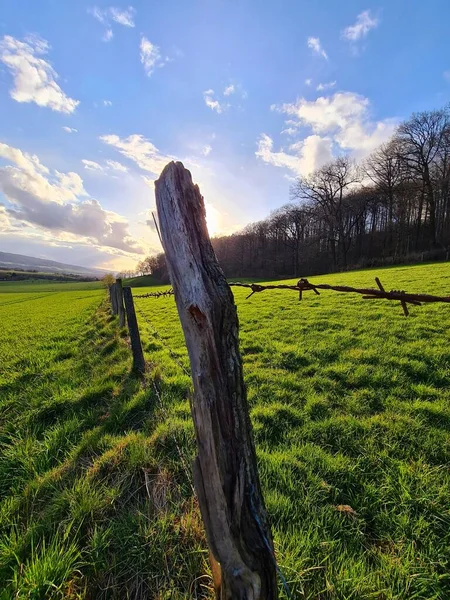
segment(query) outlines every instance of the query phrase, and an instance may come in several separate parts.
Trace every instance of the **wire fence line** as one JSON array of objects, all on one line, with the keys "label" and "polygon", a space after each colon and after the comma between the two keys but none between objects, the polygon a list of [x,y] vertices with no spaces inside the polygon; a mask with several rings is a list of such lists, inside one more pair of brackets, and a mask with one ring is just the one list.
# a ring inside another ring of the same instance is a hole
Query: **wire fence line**
[{"label": "wire fence line", "polygon": [[[160,335],[150,322],[143,311],[137,308],[138,313],[150,330],[150,333],[156,337],[164,346],[169,352],[171,356],[182,370],[186,374],[190,377],[190,374],[184,366],[179,360],[174,358],[175,354],[169,346],[165,343]],[[191,471],[188,467],[189,460],[184,455],[177,437],[173,431],[172,434],[181,464],[193,493],[195,496],[195,490],[193,484],[193,480]],[[146,382],[150,381],[160,408],[166,420],[169,420],[169,414],[163,402],[160,391],[154,377],[146,375],[145,380]]]},{"label": "wire fence line", "polygon": [[[265,285],[253,283],[229,282],[230,287],[241,287],[250,289],[251,293],[246,298],[250,298],[253,294],[262,292],[268,290],[289,290],[299,292],[299,300],[303,299],[303,292],[308,291],[313,291],[316,295],[320,295],[320,290],[325,290],[343,293],[352,293],[362,295],[364,300],[376,300],[383,299],[391,301],[399,301],[405,315],[409,316],[408,304],[420,306],[424,303],[450,303],[450,296],[438,296],[425,293],[409,293],[403,290],[393,290],[387,291],[382,284],[379,278],[375,276],[375,282],[379,288],[359,288],[348,286],[324,284],[314,284],[305,278],[300,279],[295,285],[281,284],[269,284]],[[156,298],[174,296],[173,288],[162,292],[152,292],[145,294],[135,296],[135,298]]]},{"label": "wire fence line", "polygon": [[[151,323],[143,311],[138,308],[137,307],[137,311],[147,325],[151,332],[165,348],[169,353],[172,358],[186,375],[191,379],[191,374],[189,370],[184,366],[177,355],[166,342],[163,338]],[[140,296],[135,296],[136,299]]]}]

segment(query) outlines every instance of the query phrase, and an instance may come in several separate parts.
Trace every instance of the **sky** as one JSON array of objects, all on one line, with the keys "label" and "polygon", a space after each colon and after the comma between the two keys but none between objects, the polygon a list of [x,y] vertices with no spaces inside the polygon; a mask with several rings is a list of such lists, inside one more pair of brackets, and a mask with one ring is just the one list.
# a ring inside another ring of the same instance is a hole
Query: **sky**
[{"label": "sky", "polygon": [[205,199],[209,231],[213,235],[232,233],[288,202],[291,182],[345,153],[359,161],[391,136],[397,124],[413,112],[443,107],[450,100],[450,46],[448,42],[449,0],[390,0],[381,4],[355,0],[141,0],[132,2],[85,2],[81,0],[1,0],[0,21],[0,250],[111,270],[132,269],[144,256],[161,250],[150,213],[155,209],[154,182],[169,160],[180,160],[189,168]]}]

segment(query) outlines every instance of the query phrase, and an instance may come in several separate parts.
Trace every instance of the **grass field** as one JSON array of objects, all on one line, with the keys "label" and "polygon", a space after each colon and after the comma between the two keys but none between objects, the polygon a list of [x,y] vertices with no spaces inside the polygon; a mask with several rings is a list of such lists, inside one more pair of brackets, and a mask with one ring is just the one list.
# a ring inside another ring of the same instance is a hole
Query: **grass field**
[{"label": "grass field", "polygon": [[[307,292],[302,303],[289,291],[263,292],[245,301],[246,290],[234,288],[241,326],[241,347],[265,499],[272,521],[278,560],[294,598],[337,600],[449,599],[450,593],[450,305],[413,306],[407,320],[396,302],[362,300],[359,296],[323,292],[320,297]],[[130,374],[131,361],[125,331],[119,331],[99,289],[67,283],[44,289],[43,284],[13,289],[0,285],[0,316],[2,321],[0,399],[0,583],[0,598],[132,598],[173,599],[211,597],[206,545],[195,499],[192,494],[189,466],[195,450],[188,398],[190,387],[187,356],[173,298],[135,299],[149,371],[145,386]],[[450,294],[449,263],[364,271],[311,278],[315,282],[370,286],[378,275],[386,288]]]}]

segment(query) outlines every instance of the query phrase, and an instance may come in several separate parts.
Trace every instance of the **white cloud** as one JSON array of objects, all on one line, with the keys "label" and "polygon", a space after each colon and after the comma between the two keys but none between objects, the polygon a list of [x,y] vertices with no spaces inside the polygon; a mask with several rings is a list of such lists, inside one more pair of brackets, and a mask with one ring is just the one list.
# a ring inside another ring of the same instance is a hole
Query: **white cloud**
[{"label": "white cloud", "polygon": [[14,86],[9,95],[18,102],[33,102],[42,107],[48,107],[55,111],[69,114],[74,112],[79,102],[67,96],[56,82],[58,76],[51,65],[38,55],[47,54],[49,47],[46,41],[36,37],[29,37],[23,42],[10,36],[4,36],[0,43],[0,60],[8,67],[14,78]]},{"label": "white cloud", "polygon": [[341,32],[341,37],[350,41],[357,41],[362,38],[366,37],[369,31],[377,27],[380,21],[375,17],[372,16],[370,10],[365,10],[357,16],[355,24],[347,27]]},{"label": "white cloud", "polygon": [[445,79],[450,82],[450,70],[446,70],[448,71],[444,71],[443,75],[444,79]]},{"label": "white cloud", "polygon": [[323,48],[320,42],[320,39],[315,37],[309,37],[307,40],[307,44],[310,49],[316,54],[323,57],[323,58],[328,59],[328,55],[327,54]]},{"label": "white cloud", "polygon": [[103,25],[109,26],[112,20],[113,21],[125,27],[134,27],[134,15],[136,14],[136,10],[131,5],[126,9],[121,9],[114,6],[109,6],[103,9],[96,6],[88,8],[88,13],[94,17],[97,21]]},{"label": "white cloud", "polygon": [[235,88],[234,84],[229,84],[224,90],[223,94],[226,96],[228,96],[234,93],[235,92]]},{"label": "white cloud", "polygon": [[135,9],[131,5],[125,11],[115,7],[109,7],[109,12],[113,21],[124,26],[131,27],[135,27],[134,19]]},{"label": "white cloud", "polygon": [[120,162],[111,160],[106,160],[106,163],[111,169],[122,172],[128,172],[128,168]]},{"label": "white cloud", "polygon": [[312,82],[312,79],[310,78],[306,79],[305,78],[305,83],[307,86],[311,86]]},{"label": "white cloud", "polygon": [[317,91],[322,91],[333,88],[336,84],[337,82],[335,81],[331,81],[333,82],[323,83],[319,83],[316,88]]},{"label": "white cloud", "polygon": [[63,126],[62,129],[68,133],[77,133],[78,131],[77,129],[66,126]]},{"label": "white cloud", "polygon": [[208,156],[210,153],[212,149],[213,148],[209,145],[205,145],[202,150],[202,153],[204,156]]},{"label": "white cloud", "polygon": [[112,106],[112,101],[108,100],[103,100],[103,104],[105,107],[109,107]]},{"label": "white cloud", "polygon": [[97,200],[90,198],[81,199],[88,196],[80,176],[73,172],[66,173],[54,172],[42,164],[36,155],[31,155],[16,148],[0,143],[0,157],[8,161],[9,165],[0,168],[0,188],[10,205],[0,208],[0,220],[5,223],[5,217],[12,222],[27,224],[41,231],[53,232],[60,239],[89,242],[131,253],[144,253],[142,245],[130,236],[127,222],[122,216],[104,209]]},{"label": "white cloud", "polygon": [[330,138],[313,135],[309,136],[302,141],[291,145],[289,148],[290,152],[285,152],[283,149],[278,152],[273,152],[273,140],[268,135],[262,134],[258,142],[258,147],[256,152],[256,156],[265,162],[274,166],[286,168],[293,172],[296,176],[302,175],[306,175],[328,162],[332,159],[332,141]]},{"label": "white cloud", "polygon": [[35,155],[31,155],[20,150],[9,146],[0,142],[0,157],[11,163],[15,164],[17,168],[7,167],[2,168],[2,173],[7,171],[13,179],[17,179],[17,185],[21,186],[27,192],[36,196],[41,200],[57,203],[61,203],[75,201],[77,197],[86,195],[81,177],[78,174],[71,172],[64,174],[56,171],[51,181],[48,177],[50,173],[49,169],[40,163],[39,158]]},{"label": "white cloud", "polygon": [[282,134],[290,135],[291,136],[296,134],[298,130],[296,127],[288,127],[281,131],[281,135]]},{"label": "white cloud", "polygon": [[163,66],[168,60],[167,58],[163,59],[161,55],[159,47],[153,44],[144,36],[142,36],[140,44],[140,59],[145,71],[147,76],[151,76],[155,69]]},{"label": "white cloud", "polygon": [[338,153],[345,152],[358,159],[364,157],[392,136],[397,124],[395,119],[372,120],[370,113],[370,104],[367,98],[351,92],[340,92],[328,97],[320,97],[312,101],[301,98],[295,102],[272,108],[286,114],[289,118],[285,123],[289,126],[281,132],[294,135],[303,127],[311,128],[312,134],[290,146],[287,151],[273,152],[273,141],[269,136],[264,135],[259,139],[257,156],[266,162],[276,166],[285,167],[298,174],[306,174],[328,162],[333,158],[333,149]]},{"label": "white cloud", "polygon": [[88,14],[90,14],[95,18],[101,23],[105,23],[107,16],[107,10],[102,10],[95,6],[87,9]]},{"label": "white cloud", "polygon": [[0,205],[0,232],[4,232],[9,231],[11,227],[11,223],[7,213],[6,208],[2,205]]},{"label": "white cloud", "polygon": [[143,136],[139,134],[134,134],[122,139],[116,135],[106,135],[99,137],[103,142],[114,147],[125,156],[136,163],[143,170],[159,175],[164,167],[173,157],[167,156],[163,154],[148,140]]},{"label": "white cloud", "polygon": [[229,107],[227,104],[221,104],[218,99],[214,99],[214,90],[211,89],[204,91],[203,95],[205,103],[211,110],[215,111],[220,114]]},{"label": "white cloud", "polygon": [[154,193],[155,187],[155,180],[146,176],[142,175],[141,176],[146,185],[148,185]]},{"label": "white cloud", "polygon": [[104,9],[95,6],[87,9],[89,10],[87,12],[93,16],[97,20],[106,27],[102,40],[105,42],[109,42],[113,39],[114,35],[112,27],[112,23],[120,24],[120,25],[128,27],[135,27],[134,18],[136,11],[131,5],[126,9],[122,9],[115,7],[108,7]]},{"label": "white cloud", "polygon": [[113,31],[110,27],[109,29],[106,29],[102,39],[104,42],[108,42],[112,40],[114,36]]},{"label": "white cloud", "polygon": [[394,132],[396,123],[391,118],[376,122],[372,121],[370,117],[370,103],[368,99],[360,95],[350,92],[339,92],[329,97],[320,97],[312,101],[308,101],[302,98],[291,104],[285,104],[277,109],[286,114],[300,126],[309,126],[314,133],[332,135],[334,141],[344,150],[351,150],[362,155],[371,151],[390,137]]},{"label": "white cloud", "polygon": [[98,163],[97,162],[85,159],[81,159],[85,169],[95,171],[103,171],[103,167]]}]

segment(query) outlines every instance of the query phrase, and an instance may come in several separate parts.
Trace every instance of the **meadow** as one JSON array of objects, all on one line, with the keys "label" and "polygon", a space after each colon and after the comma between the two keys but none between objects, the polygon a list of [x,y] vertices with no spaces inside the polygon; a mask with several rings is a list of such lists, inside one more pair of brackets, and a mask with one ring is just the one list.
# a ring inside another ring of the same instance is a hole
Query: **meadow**
[{"label": "meadow", "polygon": [[[110,314],[104,291],[91,284],[8,284],[0,284],[0,316],[2,324],[0,390],[0,584],[0,598],[120,598],[179,599],[212,597],[206,542],[191,484],[190,462],[196,451],[189,407],[190,380],[188,360],[173,298],[135,298],[148,371],[144,383],[133,375],[126,332]],[[246,300],[249,291],[234,287],[240,322],[241,349],[264,495],[272,523],[278,562],[288,583],[292,597],[325,600],[357,600],[444,599],[450,597],[450,305],[437,304],[411,308],[407,319],[396,302],[363,300],[358,296],[323,291],[319,297],[308,291],[300,304],[296,292],[278,290],[259,293]],[[370,287],[378,275],[386,288],[448,295],[450,291],[450,263],[342,273],[311,278],[315,282]],[[135,295],[164,288],[138,288]]]}]

